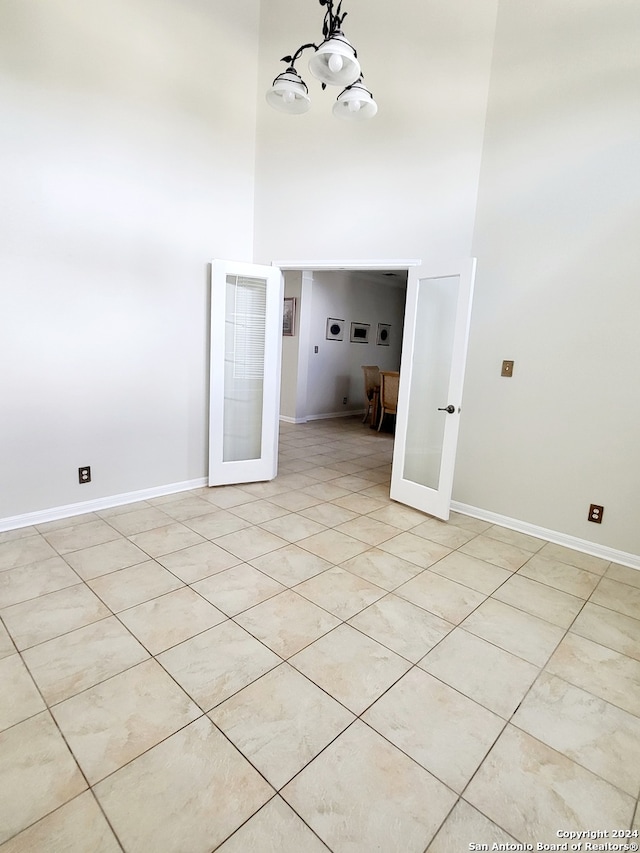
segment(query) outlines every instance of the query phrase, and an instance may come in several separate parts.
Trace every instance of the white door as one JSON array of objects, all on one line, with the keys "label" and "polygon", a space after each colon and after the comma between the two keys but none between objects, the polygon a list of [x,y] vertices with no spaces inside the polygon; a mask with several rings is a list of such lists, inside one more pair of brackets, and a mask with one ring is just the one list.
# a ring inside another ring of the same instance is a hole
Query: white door
[{"label": "white door", "polygon": [[441,267],[420,266],[409,269],[393,463],[390,497],[446,521],[449,517],[467,349],[475,268],[475,258]]},{"label": "white door", "polygon": [[209,486],[270,480],[276,476],[277,470],[282,332],[283,278],[280,268],[214,259],[212,263],[210,375],[209,475]]}]

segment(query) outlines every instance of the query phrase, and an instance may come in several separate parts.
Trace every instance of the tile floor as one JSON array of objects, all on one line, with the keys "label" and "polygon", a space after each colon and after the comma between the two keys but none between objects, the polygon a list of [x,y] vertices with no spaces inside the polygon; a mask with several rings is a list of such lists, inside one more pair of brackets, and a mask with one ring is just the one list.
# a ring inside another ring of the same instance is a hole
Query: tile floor
[{"label": "tile floor", "polygon": [[601,831],[640,830],[640,572],[456,514],[445,524],[388,500],[391,438],[347,419],[282,426],[280,475],[272,482],[183,493],[0,535],[0,852],[167,853],[319,853],[424,852],[469,851],[469,844],[562,843],[559,832]]}]

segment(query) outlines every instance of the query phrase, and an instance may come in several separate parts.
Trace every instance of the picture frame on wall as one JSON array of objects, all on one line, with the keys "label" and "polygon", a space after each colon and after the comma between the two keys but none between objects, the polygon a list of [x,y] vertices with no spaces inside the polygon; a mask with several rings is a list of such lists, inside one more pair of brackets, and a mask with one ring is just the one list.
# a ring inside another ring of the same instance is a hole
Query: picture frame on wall
[{"label": "picture frame on wall", "polygon": [[326,331],[326,340],[333,340],[342,341],[344,334],[344,320],[333,318],[327,318]]},{"label": "picture frame on wall", "polygon": [[390,346],[390,333],[391,325],[389,324],[378,323],[377,330],[376,344],[380,346]]},{"label": "picture frame on wall", "polygon": [[296,305],[296,297],[284,297],[283,320],[283,336],[295,336]]},{"label": "picture frame on wall", "polygon": [[350,341],[353,342],[364,343],[368,343],[369,339],[369,334],[370,324],[352,322],[351,325]]}]

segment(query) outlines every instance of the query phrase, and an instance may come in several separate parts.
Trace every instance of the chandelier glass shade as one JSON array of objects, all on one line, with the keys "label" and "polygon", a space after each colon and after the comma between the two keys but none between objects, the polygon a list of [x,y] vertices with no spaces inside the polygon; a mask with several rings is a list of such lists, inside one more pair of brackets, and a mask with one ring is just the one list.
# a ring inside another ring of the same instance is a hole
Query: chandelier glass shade
[{"label": "chandelier glass shade", "polygon": [[291,55],[283,57],[282,61],[287,63],[287,70],[276,77],[266,95],[267,102],[275,109],[290,114],[300,114],[308,111],[311,103],[307,87],[294,66],[305,50],[313,49],[309,62],[309,70],[321,83],[324,90],[328,85],[340,87],[342,91],[333,107],[333,114],[340,118],[361,120],[373,117],[377,112],[378,107],[370,91],[364,86],[362,70],[355,49],[342,32],[342,23],[348,13],[342,13],[342,0],[338,4],[334,13],[334,0],[319,0],[321,6],[326,7],[323,25],[323,41],[318,45],[311,43],[304,44]]}]

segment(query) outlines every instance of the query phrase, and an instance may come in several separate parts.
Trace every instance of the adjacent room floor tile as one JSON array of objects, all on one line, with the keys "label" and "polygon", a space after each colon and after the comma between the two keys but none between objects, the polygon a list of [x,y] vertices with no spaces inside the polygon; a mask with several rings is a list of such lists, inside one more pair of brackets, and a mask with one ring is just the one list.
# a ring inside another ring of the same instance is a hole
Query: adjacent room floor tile
[{"label": "adjacent room floor tile", "polygon": [[156,661],[147,660],[55,706],[52,712],[58,724],[89,782],[93,784],[138,756],[201,715],[201,711]]},{"label": "adjacent room floor tile", "polygon": [[61,557],[58,556],[10,570],[0,572],[0,608],[2,608],[80,583],[80,578]]},{"label": "adjacent room floor tile", "polygon": [[511,716],[538,674],[538,667],[458,627],[446,637],[420,661],[419,666],[485,707],[507,719]]},{"label": "adjacent room floor tile", "polygon": [[571,627],[571,632],[607,647],[640,662],[640,619],[632,618],[603,607],[588,602],[585,606]]},{"label": "adjacent room floor tile", "polygon": [[360,714],[410,668],[411,664],[388,649],[348,625],[343,624],[292,658],[290,662],[316,684],[356,714]]},{"label": "adjacent room floor tile", "polygon": [[[461,847],[461,839],[481,839],[478,844],[488,844],[490,849],[502,849],[499,847],[493,848],[493,844],[502,845],[514,844],[515,839],[483,815],[476,809],[461,799],[456,805],[433,840],[428,848],[428,853],[460,853]],[[505,850],[511,849],[505,846]]]},{"label": "adjacent room floor tile", "polygon": [[339,624],[340,620],[293,591],[287,590],[278,595],[237,616],[236,621],[253,635],[283,658],[288,658]]},{"label": "adjacent room floor tile", "polygon": [[293,586],[331,567],[332,563],[293,544],[250,560],[251,564],[286,586]]},{"label": "adjacent room floor tile", "polygon": [[531,552],[489,537],[483,534],[474,538],[460,548],[462,552],[511,571],[515,571],[527,562],[532,556]]},{"label": "adjacent room floor tile", "polygon": [[204,711],[208,711],[268,671],[282,662],[280,658],[238,625],[231,621],[227,621],[169,650],[158,657],[159,662],[199,705]]},{"label": "adjacent room floor tile", "polygon": [[512,719],[512,723],[633,796],[637,797],[640,790],[640,717],[628,713],[548,673],[542,673]]},{"label": "adjacent room floor tile", "polygon": [[283,591],[285,587],[265,574],[247,564],[241,564],[193,584],[193,589],[213,604],[228,616],[233,616]]},{"label": "adjacent room floor tile", "polygon": [[457,624],[485,601],[485,595],[432,572],[424,571],[395,590],[395,594],[452,623]]},{"label": "adjacent room floor tile", "polygon": [[640,716],[640,662],[582,637],[569,633],[561,642],[547,666],[548,671],[581,688],[633,714]]},{"label": "adjacent room floor tile", "polygon": [[45,709],[45,705],[29,673],[19,655],[13,654],[0,660],[0,731],[1,731],[21,722]]},{"label": "adjacent room floor tile", "polygon": [[92,590],[109,606],[114,613],[144,602],[161,595],[179,588],[185,584],[155,561],[148,561],[137,565],[104,575],[88,582]]},{"label": "adjacent room floor tile", "polygon": [[503,733],[465,792],[465,799],[522,843],[558,843],[558,828],[568,831],[582,831],[593,826],[594,814],[598,821],[597,829],[608,827],[629,827],[635,805],[634,799],[538,740],[508,724]]},{"label": "adjacent room floor tile", "polygon": [[340,567],[333,567],[325,572],[303,582],[295,587],[296,592],[343,620],[348,619],[378,599],[385,595],[385,590],[368,582],[359,576],[347,571]]},{"label": "adjacent room floor tile", "polygon": [[121,848],[107,822],[92,793],[86,791],[49,814],[14,837],[0,848],[3,853],[35,853],[35,851],[44,851],[71,853],[120,853]]},{"label": "adjacent room floor tile", "polygon": [[88,787],[49,713],[45,711],[0,733],[0,843],[8,839],[51,811],[74,797]]},{"label": "adjacent room floor tile", "polygon": [[564,630],[538,618],[494,599],[488,599],[468,617],[461,625],[466,630],[538,666],[543,666],[564,635]]},{"label": "adjacent room floor tile", "polygon": [[349,622],[352,626],[403,657],[415,663],[428,651],[445,637],[454,628],[452,624],[398,596],[389,594],[353,617]]},{"label": "adjacent room floor tile", "polygon": [[186,583],[190,584],[237,565],[241,562],[238,558],[212,542],[204,542],[175,552],[158,557],[157,562],[164,566]]},{"label": "adjacent room floor tile", "polygon": [[0,613],[18,649],[22,650],[102,619],[111,615],[110,611],[94,593],[84,584],[79,584],[5,608]]},{"label": "adjacent room floor tile", "polygon": [[119,618],[153,655],[157,654],[225,620],[226,616],[190,588],[182,588],[121,612]]},{"label": "adjacent room floor tile", "polygon": [[599,581],[600,576],[589,571],[571,566],[558,560],[550,559],[537,555],[529,560],[518,572],[518,574],[581,598],[585,599],[589,598]]},{"label": "adjacent room floor tile", "polygon": [[53,704],[69,697],[148,658],[148,653],[115,617],[110,617],[54,639],[25,651],[23,657],[33,677],[47,702]]},{"label": "adjacent room floor tile", "polygon": [[214,709],[209,715],[213,721],[276,789],[280,788],[353,721],[354,716],[338,703],[288,664],[284,662]]},{"label": "adjacent room floor tile", "polygon": [[414,668],[385,693],[363,716],[363,720],[450,787],[459,792],[463,790],[495,741],[505,724],[504,720],[447,685],[422,670]]},{"label": "adjacent room floor tile", "polygon": [[207,718],[203,717],[175,734],[98,784],[95,789],[96,796],[128,853],[208,853],[216,847],[266,802],[273,794],[273,790]]},{"label": "adjacent room floor tile", "polygon": [[283,797],[332,850],[341,853],[370,853],[374,850],[399,851],[403,853],[422,853],[455,802],[455,794],[363,723],[357,721],[282,790]]},{"label": "adjacent room floor tile", "polygon": [[215,853],[247,853],[247,851],[262,851],[272,853],[328,853],[328,849],[279,796],[271,800],[221,846]]},{"label": "adjacent room floor tile", "polygon": [[564,628],[568,628],[584,604],[584,600],[546,585],[522,576],[515,574],[493,593],[493,599],[509,604],[547,621]]}]

